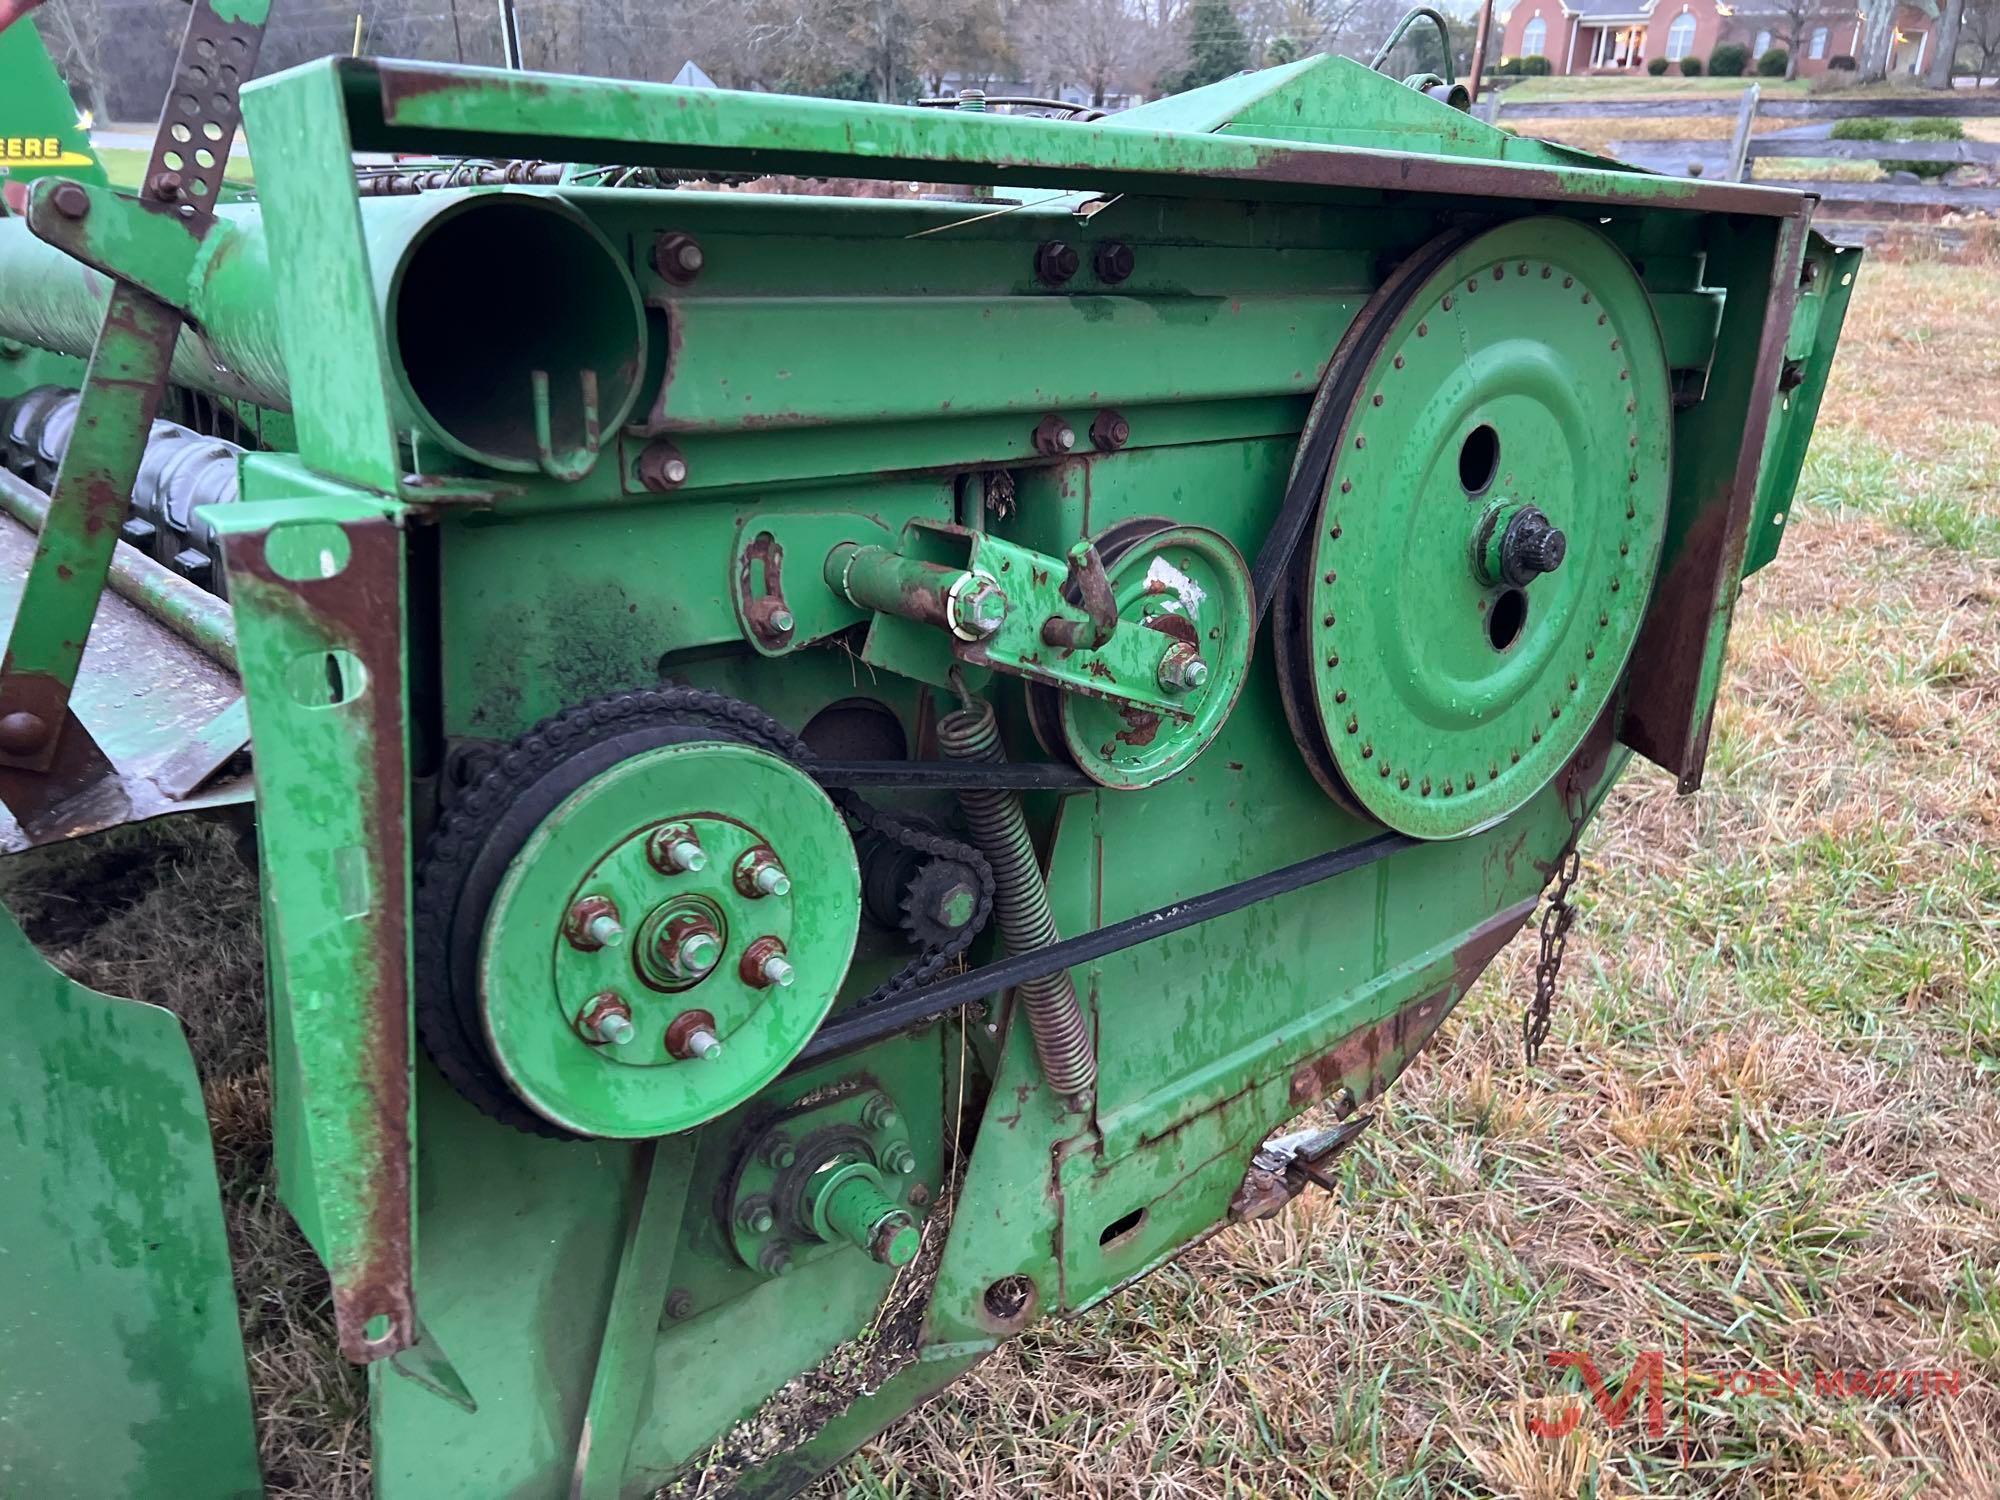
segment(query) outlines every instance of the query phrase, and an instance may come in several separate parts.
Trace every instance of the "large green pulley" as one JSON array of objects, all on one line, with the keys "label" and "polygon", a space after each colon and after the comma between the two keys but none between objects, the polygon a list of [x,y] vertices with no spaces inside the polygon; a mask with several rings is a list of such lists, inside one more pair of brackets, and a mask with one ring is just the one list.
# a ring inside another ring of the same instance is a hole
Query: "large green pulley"
[{"label": "large green pulley", "polygon": [[853,845],[842,817],[815,783],[790,762],[761,749],[725,740],[696,739],[646,750],[590,777],[542,820],[511,860],[488,909],[478,955],[479,1014],[492,1059],[513,1092],[542,1118],[576,1135],[643,1138],[685,1130],[725,1112],[771,1081],[808,1040],[830,1008],[851,956],[859,917],[859,876]]},{"label": "large green pulley", "polygon": [[1300,546],[1278,610],[1277,634],[1286,710],[1310,766],[1332,794],[1392,828],[1423,838],[1455,838],[1492,825],[1522,805],[1567,762],[1613,695],[1639,629],[1657,570],[1669,498],[1671,406],[1667,366],[1651,301],[1632,265],[1598,230],[1565,218],[1519,220],[1468,240],[1428,273],[1387,284],[1386,332],[1343,353],[1346,402],[1313,418],[1341,423],[1317,524]]}]

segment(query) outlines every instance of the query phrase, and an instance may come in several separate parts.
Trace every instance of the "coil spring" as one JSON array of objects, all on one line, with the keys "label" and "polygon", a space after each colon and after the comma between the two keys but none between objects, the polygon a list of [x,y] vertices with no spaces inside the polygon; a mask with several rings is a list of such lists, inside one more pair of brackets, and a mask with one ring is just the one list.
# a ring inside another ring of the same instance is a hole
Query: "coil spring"
[{"label": "coil spring", "polygon": [[[973,842],[993,867],[995,916],[1008,952],[1020,954],[1051,945],[1059,939],[1047,892],[1017,793],[968,789],[959,792]],[[1066,971],[1020,983],[1016,993],[1025,1011],[1038,1060],[1053,1089],[1077,1101],[1094,1088],[1096,1068],[1093,1047],[1070,976]],[[944,715],[938,722],[938,744],[946,758],[997,765],[1006,761],[993,708],[983,700],[968,698],[963,708]]]}]

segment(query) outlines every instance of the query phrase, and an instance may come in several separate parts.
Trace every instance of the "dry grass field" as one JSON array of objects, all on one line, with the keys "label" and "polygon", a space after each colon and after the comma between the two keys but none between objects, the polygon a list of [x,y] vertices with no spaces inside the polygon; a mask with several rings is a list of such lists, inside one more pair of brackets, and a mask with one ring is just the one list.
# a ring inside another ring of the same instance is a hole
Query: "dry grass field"
[{"label": "dry grass field", "polygon": [[[1523,1069],[1516,1030],[1533,951],[1517,941],[1401,1084],[1340,1174],[1340,1194],[1304,1197],[1279,1221],[1229,1231],[1074,1323],[1041,1326],[865,1451],[820,1493],[856,1497],[970,1496],[1979,1496],[2000,1493],[2000,578],[2000,273],[1991,261],[1947,264],[1889,253],[1867,263],[1782,555],[1746,588],[1705,790],[1682,800],[1659,771],[1635,769],[1585,843],[1584,901],[1554,1035],[1538,1069]],[[1665,1438],[1642,1430],[1643,1399],[1614,1430],[1583,1397],[1583,1421],[1560,1442],[1528,1428],[1580,1399],[1577,1373],[1551,1367],[1551,1352],[1589,1350],[1613,1389],[1645,1349],[1665,1350]],[[1816,1394],[1816,1378],[1866,1371],[1957,1371],[1938,1390]],[[1732,1394],[1764,1370],[1775,1393]]]}]

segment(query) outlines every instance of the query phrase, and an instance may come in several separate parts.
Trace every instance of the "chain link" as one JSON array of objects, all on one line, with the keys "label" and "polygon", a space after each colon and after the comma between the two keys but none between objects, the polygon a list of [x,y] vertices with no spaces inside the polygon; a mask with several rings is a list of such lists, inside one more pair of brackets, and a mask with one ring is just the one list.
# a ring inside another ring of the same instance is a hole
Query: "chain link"
[{"label": "chain link", "polygon": [[1552,1005],[1559,985],[1567,938],[1577,915],[1570,898],[1581,868],[1580,852],[1572,843],[1560,860],[1559,872],[1542,917],[1540,928],[1540,950],[1537,962],[1533,1000],[1522,1016],[1522,1030],[1526,1065],[1533,1067],[1552,1026]]}]

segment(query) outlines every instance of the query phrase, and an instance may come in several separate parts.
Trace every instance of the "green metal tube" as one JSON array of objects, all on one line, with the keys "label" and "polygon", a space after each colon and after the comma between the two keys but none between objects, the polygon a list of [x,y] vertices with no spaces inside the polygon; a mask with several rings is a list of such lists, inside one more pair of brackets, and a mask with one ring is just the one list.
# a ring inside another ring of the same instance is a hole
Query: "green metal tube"
[{"label": "green metal tube", "polygon": [[1000,628],[1008,610],[1007,596],[997,585],[966,570],[910,558],[880,546],[843,542],[831,549],[823,566],[823,576],[830,589],[854,605],[942,627],[964,640],[982,639]]},{"label": "green metal tube", "polygon": [[[517,190],[430,193],[363,200],[359,207],[378,316],[387,335],[397,426],[465,458],[505,469],[575,472],[587,459],[567,452],[580,431],[617,431],[636,399],[645,341],[644,306],[626,260],[590,221],[558,194]],[[283,411],[291,408],[288,358],[277,308],[282,294],[259,206],[221,206],[178,302],[191,322],[176,345],[171,378],[179,384]],[[95,345],[113,282],[31,235],[24,219],[0,219],[0,337],[83,358]]]},{"label": "green metal tube", "polygon": [[[237,670],[237,646],[233,615],[227,602],[192,583],[121,540],[116,546],[108,577],[112,590],[161,622],[180,637],[232,671]],[[29,530],[39,532],[50,502],[46,494],[4,469],[0,469],[0,508]]]}]

